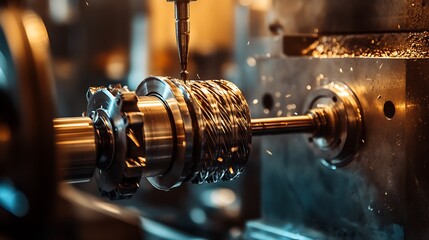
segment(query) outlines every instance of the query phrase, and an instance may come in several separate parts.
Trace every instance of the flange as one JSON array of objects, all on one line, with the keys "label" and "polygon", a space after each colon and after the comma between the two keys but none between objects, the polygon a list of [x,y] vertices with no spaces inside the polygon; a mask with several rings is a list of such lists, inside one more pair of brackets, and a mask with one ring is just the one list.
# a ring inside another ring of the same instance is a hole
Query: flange
[{"label": "flange", "polygon": [[309,143],[316,156],[320,157],[329,164],[336,167],[344,166],[351,161],[354,154],[362,141],[363,124],[362,109],[356,96],[350,88],[345,84],[341,82],[332,82],[322,86],[309,94],[305,104],[305,109],[314,109],[322,111],[326,122],[325,126],[322,131],[309,138]]}]

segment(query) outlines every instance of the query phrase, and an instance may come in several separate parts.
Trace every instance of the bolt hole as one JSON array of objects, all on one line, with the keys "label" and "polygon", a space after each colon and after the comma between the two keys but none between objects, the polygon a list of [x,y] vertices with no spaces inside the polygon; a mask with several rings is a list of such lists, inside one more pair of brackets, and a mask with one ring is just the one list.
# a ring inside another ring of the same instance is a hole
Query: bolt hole
[{"label": "bolt hole", "polygon": [[271,111],[274,105],[274,100],[272,95],[268,93],[267,93],[263,95],[262,100],[262,104],[264,108],[265,109],[269,109],[267,110]]},{"label": "bolt hole", "polygon": [[335,101],[335,104],[338,100],[336,96],[333,96],[332,99],[334,103]]},{"label": "bolt hole", "polygon": [[395,113],[395,105],[390,101],[386,101],[384,105],[384,108],[383,109],[385,117],[389,120],[390,120],[394,117]]}]

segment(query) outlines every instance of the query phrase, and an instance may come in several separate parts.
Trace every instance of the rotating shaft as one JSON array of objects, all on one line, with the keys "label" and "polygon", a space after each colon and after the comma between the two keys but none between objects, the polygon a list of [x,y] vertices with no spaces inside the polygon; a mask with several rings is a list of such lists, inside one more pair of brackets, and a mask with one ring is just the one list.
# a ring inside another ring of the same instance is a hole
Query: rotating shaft
[{"label": "rotating shaft", "polygon": [[321,128],[325,127],[327,121],[320,121],[323,116],[323,112],[319,109],[318,111],[314,110],[312,112],[302,115],[286,117],[265,118],[253,119],[251,121],[252,136],[256,136],[273,135],[295,133],[309,133],[315,135],[319,132]]},{"label": "rotating shaft", "polygon": [[[89,181],[92,177],[95,166],[95,160],[97,155],[97,148],[96,139],[102,138],[94,129],[91,118],[87,117],[76,117],[72,118],[59,118],[54,120],[54,128],[56,135],[56,145],[61,158],[68,160],[61,163],[60,170],[63,179],[71,183],[82,182]],[[152,167],[144,171],[142,177],[150,177],[161,175],[170,165],[171,154],[173,150],[173,144],[174,140],[173,131],[164,105],[157,97],[139,97],[138,107],[145,116],[144,132],[147,133],[145,139],[146,155],[145,163]],[[251,132],[253,136],[275,135],[293,133],[309,133],[315,135],[323,126],[319,118],[313,113],[309,113],[304,115],[288,117],[283,117],[251,119]],[[100,148],[98,151],[104,151]]]},{"label": "rotating shaft", "polygon": [[93,174],[96,162],[95,161],[97,152],[96,137],[96,133],[94,130],[93,123],[91,119],[87,117],[76,117],[72,118],[58,118],[53,121],[56,140],[57,154],[59,159],[62,159],[61,163],[58,168],[63,179],[72,183],[89,181]]}]

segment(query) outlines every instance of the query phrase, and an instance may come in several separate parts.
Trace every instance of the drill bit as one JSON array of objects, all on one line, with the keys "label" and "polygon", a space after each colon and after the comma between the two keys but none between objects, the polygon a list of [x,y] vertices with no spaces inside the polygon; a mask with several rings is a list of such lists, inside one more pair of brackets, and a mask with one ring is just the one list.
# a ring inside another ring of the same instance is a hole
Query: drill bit
[{"label": "drill bit", "polygon": [[180,73],[182,80],[187,80],[189,74],[187,70],[188,62],[189,49],[190,29],[190,24],[189,20],[190,14],[190,0],[167,0],[175,2],[175,8],[176,30],[176,39],[178,47],[179,58],[181,67],[181,73]]}]

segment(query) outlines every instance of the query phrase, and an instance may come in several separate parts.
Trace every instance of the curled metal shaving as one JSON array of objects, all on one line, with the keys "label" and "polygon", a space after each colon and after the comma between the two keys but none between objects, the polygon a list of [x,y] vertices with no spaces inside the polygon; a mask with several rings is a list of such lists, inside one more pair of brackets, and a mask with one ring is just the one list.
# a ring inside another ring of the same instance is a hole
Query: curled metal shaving
[{"label": "curled metal shaving", "polygon": [[233,84],[227,81],[223,80],[187,81],[174,80],[174,83],[184,92],[187,97],[187,103],[190,109],[193,109],[194,133],[196,147],[199,151],[194,152],[194,164],[191,176],[189,180],[193,183],[216,182],[222,180],[226,181],[234,179],[241,174],[247,162],[250,150],[251,139],[250,122],[250,115],[248,105],[239,89]]}]

